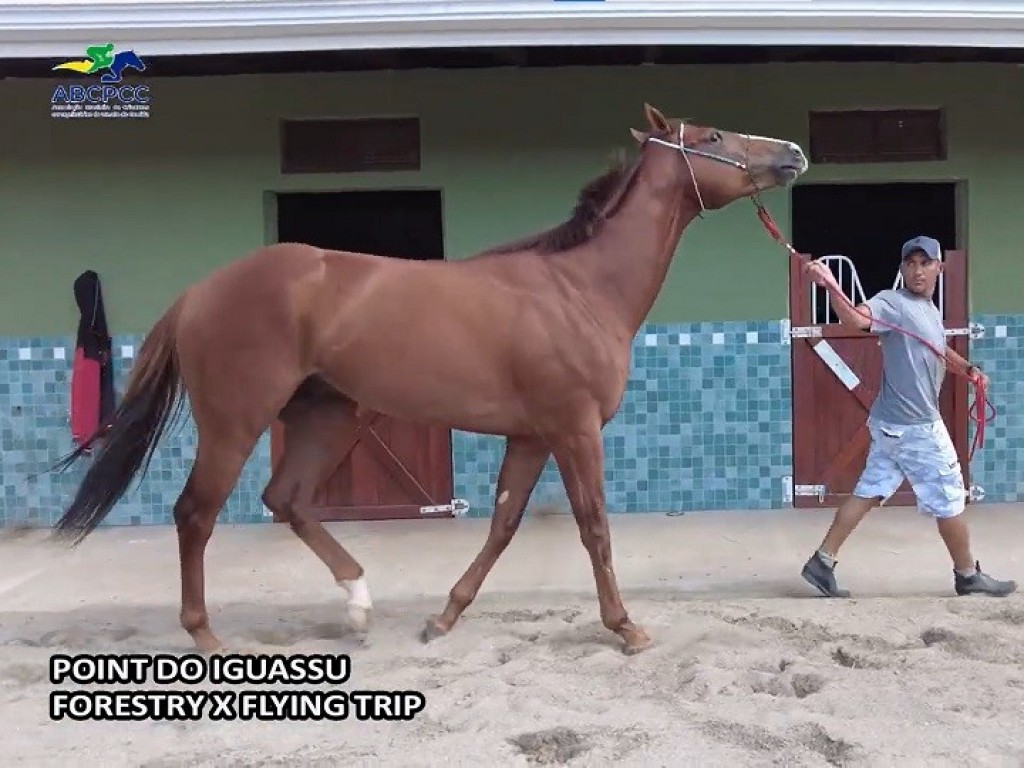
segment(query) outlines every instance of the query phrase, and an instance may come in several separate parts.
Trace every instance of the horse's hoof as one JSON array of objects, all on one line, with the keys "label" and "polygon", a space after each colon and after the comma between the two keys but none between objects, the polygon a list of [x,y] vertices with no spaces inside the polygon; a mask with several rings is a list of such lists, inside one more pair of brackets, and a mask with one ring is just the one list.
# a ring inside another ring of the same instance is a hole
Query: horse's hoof
[{"label": "horse's hoof", "polygon": [[201,653],[206,654],[214,653],[222,650],[223,646],[216,636],[209,631],[197,630],[193,635],[193,639],[197,650]]},{"label": "horse's hoof", "polygon": [[428,619],[420,635],[421,641],[425,644],[434,640],[447,634],[447,630],[442,626],[436,618]]},{"label": "horse's hoof", "polygon": [[623,653],[628,656],[635,655],[649,648],[653,645],[653,641],[643,629],[634,629],[623,632],[623,638],[625,642],[623,649]]}]

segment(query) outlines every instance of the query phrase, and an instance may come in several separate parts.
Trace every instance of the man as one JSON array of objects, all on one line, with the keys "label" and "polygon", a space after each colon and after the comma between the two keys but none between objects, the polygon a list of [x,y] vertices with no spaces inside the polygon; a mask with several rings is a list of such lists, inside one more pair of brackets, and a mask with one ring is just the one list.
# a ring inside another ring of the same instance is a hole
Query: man
[{"label": "man", "polygon": [[[810,262],[804,267],[811,280],[828,291],[841,324],[879,335],[883,358],[882,386],[867,416],[871,443],[865,467],[852,494],[837,510],[832,524],[817,551],[809,558],[802,571],[803,578],[828,597],[849,597],[849,591],[839,588],[834,572],[839,549],[870,509],[889,498],[907,478],[911,484],[921,512],[932,515],[953,562],[955,591],[958,595],[977,594],[1005,596],[1017,589],[1014,581],[1000,581],[982,572],[970,549],[969,532],[963,517],[966,495],[959,460],[939,410],[939,394],[947,363],[963,368],[975,380],[987,388],[988,377],[947,346],[941,315],[931,299],[943,266],[940,245],[935,239],[919,235],[903,244],[901,256],[902,289],[882,291],[854,310],[844,297],[829,268],[821,262]],[[946,352],[943,360],[918,340],[891,329],[890,325],[910,331]]]}]

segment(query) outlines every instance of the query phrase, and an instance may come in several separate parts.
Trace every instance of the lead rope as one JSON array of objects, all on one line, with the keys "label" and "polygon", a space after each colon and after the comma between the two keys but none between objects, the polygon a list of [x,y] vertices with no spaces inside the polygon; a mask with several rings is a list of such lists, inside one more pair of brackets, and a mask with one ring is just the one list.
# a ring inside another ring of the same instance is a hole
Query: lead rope
[{"label": "lead rope", "polygon": [[[979,377],[970,376],[965,367],[962,371],[954,369],[954,373],[964,376],[974,386],[974,399],[968,410],[968,416],[975,425],[975,435],[967,462],[972,460],[976,449],[983,445],[985,426],[995,418],[996,410],[986,395],[986,388]],[[808,262],[808,258],[800,254],[782,235],[778,227],[755,193],[751,198],[757,210],[757,214],[763,226],[771,237],[788,250],[792,258],[796,259],[802,264]],[[939,349],[929,341],[910,331],[874,318],[857,308],[847,296],[840,289],[839,294],[843,303],[863,317],[879,325],[887,327],[917,340],[926,346],[946,364],[945,352]],[[986,415],[991,408],[991,417]]]}]

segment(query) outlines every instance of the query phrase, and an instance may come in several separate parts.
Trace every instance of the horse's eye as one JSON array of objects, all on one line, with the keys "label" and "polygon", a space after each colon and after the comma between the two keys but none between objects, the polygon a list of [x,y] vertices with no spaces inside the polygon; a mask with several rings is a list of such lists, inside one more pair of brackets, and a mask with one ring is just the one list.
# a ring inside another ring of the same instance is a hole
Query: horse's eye
[{"label": "horse's eye", "polygon": [[709,138],[710,143],[718,143],[722,141],[722,135],[719,131],[714,131]]}]

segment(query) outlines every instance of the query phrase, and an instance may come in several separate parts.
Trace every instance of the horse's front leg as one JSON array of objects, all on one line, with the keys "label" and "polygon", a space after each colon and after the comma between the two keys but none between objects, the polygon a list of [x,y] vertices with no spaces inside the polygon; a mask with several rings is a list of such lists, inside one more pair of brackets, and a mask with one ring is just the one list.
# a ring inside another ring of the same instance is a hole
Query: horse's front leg
[{"label": "horse's front leg", "polygon": [[590,557],[594,574],[603,625],[623,638],[625,654],[633,654],[648,648],[652,642],[645,630],[631,621],[620,595],[612,564],[611,541],[605,506],[603,452],[599,421],[595,421],[591,424],[550,439],[553,454],[560,471],[582,541]]}]

